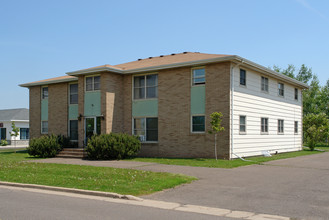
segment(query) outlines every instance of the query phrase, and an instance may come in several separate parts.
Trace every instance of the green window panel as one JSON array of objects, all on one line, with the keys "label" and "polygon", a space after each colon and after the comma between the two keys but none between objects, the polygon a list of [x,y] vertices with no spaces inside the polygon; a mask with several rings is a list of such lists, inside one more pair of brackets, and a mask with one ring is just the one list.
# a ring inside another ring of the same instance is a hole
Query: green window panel
[{"label": "green window panel", "polygon": [[78,117],[78,105],[69,105],[69,119],[72,120],[77,119]]},{"label": "green window panel", "polygon": [[45,99],[41,100],[41,120],[44,121],[48,121],[48,99]]},{"label": "green window panel", "polygon": [[191,113],[192,115],[197,114],[205,114],[205,86],[194,86],[192,87],[191,88]]},{"label": "green window panel", "polygon": [[141,117],[150,116],[157,117],[158,115],[158,100],[156,99],[152,99],[154,100],[134,100],[132,103],[132,113],[133,117]]},{"label": "green window panel", "polygon": [[96,116],[101,115],[101,95],[99,91],[95,92],[87,92],[85,93],[84,106],[84,115],[87,116]]}]

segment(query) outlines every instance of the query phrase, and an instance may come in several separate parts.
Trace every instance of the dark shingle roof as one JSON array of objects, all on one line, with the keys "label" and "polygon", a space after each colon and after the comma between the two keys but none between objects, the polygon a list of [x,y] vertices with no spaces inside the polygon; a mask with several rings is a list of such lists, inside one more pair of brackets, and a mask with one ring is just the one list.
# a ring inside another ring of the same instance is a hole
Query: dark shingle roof
[{"label": "dark shingle roof", "polygon": [[18,109],[10,109],[0,110],[0,121],[4,121],[19,120],[29,120],[29,109],[24,108],[20,108]]}]

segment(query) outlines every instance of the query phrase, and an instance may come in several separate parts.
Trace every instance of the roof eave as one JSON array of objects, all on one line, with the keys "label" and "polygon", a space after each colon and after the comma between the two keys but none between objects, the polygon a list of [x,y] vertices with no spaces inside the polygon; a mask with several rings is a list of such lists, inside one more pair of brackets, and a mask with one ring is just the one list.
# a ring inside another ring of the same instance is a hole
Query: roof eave
[{"label": "roof eave", "polygon": [[82,75],[95,73],[99,72],[108,71],[110,72],[121,73],[122,75],[123,71],[121,70],[109,67],[98,67],[100,68],[96,68],[85,70],[80,70],[76,71],[68,72],[65,74],[72,76],[77,76]]},{"label": "roof eave", "polygon": [[50,81],[38,82],[32,83],[20,84],[19,86],[23,87],[27,87],[28,89],[28,87],[37,86],[47,85],[52,84],[66,82],[71,82],[79,80],[76,78],[69,78],[71,79],[66,79],[54,80]]}]

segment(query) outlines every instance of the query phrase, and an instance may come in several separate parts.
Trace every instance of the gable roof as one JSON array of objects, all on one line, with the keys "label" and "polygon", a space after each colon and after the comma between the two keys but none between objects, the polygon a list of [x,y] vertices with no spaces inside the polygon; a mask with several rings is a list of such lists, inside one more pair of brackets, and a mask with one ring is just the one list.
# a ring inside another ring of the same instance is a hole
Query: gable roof
[{"label": "gable roof", "polygon": [[28,121],[29,119],[29,109],[24,108],[21,108],[17,109],[10,109],[0,110],[0,121]]},{"label": "gable roof", "polygon": [[294,85],[298,85],[300,87],[305,89],[308,88],[308,85],[274,71],[248,60],[239,56],[234,55],[214,54],[210,54],[195,52],[185,52],[181,53],[167,55],[163,55],[155,57],[150,57],[148,58],[116,65],[111,65],[107,64],[90,68],[69,72],[65,73],[68,75],[75,78],[70,78],[67,76],[60,77],[28,83],[19,86],[28,87],[38,85],[43,85],[61,82],[77,81],[76,76],[101,72],[109,72],[121,74],[129,74],[156,71],[163,69],[182,67],[187,66],[191,66],[204,65],[210,63],[214,63],[221,62],[230,61],[237,64],[246,66],[257,71],[261,71],[263,73],[278,79],[289,82]]}]

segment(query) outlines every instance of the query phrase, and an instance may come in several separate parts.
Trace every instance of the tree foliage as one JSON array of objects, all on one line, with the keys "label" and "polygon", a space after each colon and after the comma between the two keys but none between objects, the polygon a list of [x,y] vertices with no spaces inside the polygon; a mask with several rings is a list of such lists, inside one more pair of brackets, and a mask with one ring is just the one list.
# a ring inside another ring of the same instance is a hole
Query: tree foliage
[{"label": "tree foliage", "polygon": [[217,161],[217,134],[220,132],[224,131],[226,129],[220,124],[222,124],[222,120],[223,114],[220,112],[214,112],[210,115],[211,119],[210,123],[211,125],[211,130],[207,132],[210,134],[214,134],[215,136],[215,157]]},{"label": "tree foliage", "polygon": [[325,113],[314,114],[312,113],[304,117],[304,121],[303,126],[304,134],[310,149],[314,151],[316,144],[320,142],[325,141],[329,134],[329,120],[326,115]]}]

